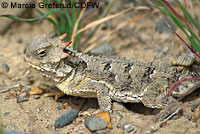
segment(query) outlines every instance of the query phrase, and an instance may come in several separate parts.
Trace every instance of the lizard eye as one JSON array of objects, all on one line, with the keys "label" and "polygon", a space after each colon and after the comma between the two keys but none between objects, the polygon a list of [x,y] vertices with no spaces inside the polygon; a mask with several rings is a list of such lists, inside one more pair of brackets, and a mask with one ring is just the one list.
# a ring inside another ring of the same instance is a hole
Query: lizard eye
[{"label": "lizard eye", "polygon": [[40,50],[38,53],[38,54],[40,57],[44,57],[46,55],[46,51],[44,50]]}]

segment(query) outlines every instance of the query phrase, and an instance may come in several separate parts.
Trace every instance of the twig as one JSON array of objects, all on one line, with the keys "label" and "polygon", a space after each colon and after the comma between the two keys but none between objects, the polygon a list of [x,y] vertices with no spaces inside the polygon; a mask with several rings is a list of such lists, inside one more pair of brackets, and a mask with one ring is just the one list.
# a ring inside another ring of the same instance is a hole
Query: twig
[{"label": "twig", "polygon": [[[132,19],[125,23],[121,25],[119,25],[113,30],[107,33],[106,37],[102,38],[100,42],[96,43],[93,42],[97,42],[99,39],[96,37],[91,38],[90,40],[91,41],[87,43],[90,44],[94,44],[83,51],[85,52],[83,53],[86,53],[90,51],[90,50],[94,48],[99,44],[101,44],[101,42],[106,41],[108,41],[108,38],[111,39],[112,35],[120,30],[125,28],[131,24],[139,21],[144,18],[144,17],[148,15],[146,12],[144,15],[143,13],[143,15]],[[135,34],[133,32],[133,36],[139,40],[140,41],[144,43],[146,43],[144,40]],[[154,10],[149,14],[153,14],[157,12],[158,12],[158,10]]]},{"label": "twig", "polygon": [[157,123],[155,127],[152,127],[152,128],[154,132],[157,131],[157,130],[160,126],[161,125],[166,122],[172,117],[180,111],[181,107],[179,107],[174,113],[169,116],[164,120],[160,122]]},{"label": "twig", "polygon": [[[81,11],[81,12],[74,26],[74,28],[72,34],[72,41],[71,39],[72,43],[71,45],[74,49],[74,42],[76,38],[75,35],[78,35],[76,34],[79,23],[86,9],[87,8],[83,8]],[[85,3],[86,3],[90,0],[86,0]]]},{"label": "twig", "polygon": [[124,10],[115,14],[108,16],[104,18],[100,19],[88,24],[84,27],[75,33],[75,34],[71,37],[76,36],[80,33],[90,28],[102,23],[106,21],[114,18],[124,13],[135,9],[135,10],[146,9],[150,9],[147,7],[142,6],[140,7],[132,7]]},{"label": "twig", "polygon": [[10,86],[0,91],[0,93],[2,93],[9,92],[11,89],[16,88],[23,86],[23,87],[30,88],[32,86],[28,86],[21,83],[22,84],[18,84],[11,86]]}]

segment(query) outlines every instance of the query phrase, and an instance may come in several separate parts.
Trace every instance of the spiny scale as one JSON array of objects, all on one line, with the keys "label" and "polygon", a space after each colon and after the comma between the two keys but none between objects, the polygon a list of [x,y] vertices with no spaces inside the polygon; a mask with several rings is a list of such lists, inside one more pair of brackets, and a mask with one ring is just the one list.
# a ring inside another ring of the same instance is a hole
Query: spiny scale
[{"label": "spiny scale", "polygon": [[[92,56],[85,54],[80,53],[73,49],[69,47],[70,42],[63,44],[62,40],[68,35],[66,33],[58,38],[51,39],[50,37],[44,35],[35,40],[28,44],[25,59],[29,64],[43,73],[52,79],[60,90],[69,95],[75,96],[86,97],[86,98],[95,97],[98,99],[99,106],[102,111],[110,111],[112,107],[112,100],[125,103],[129,102],[134,103],[141,102],[146,106],[152,108],[163,108],[168,105],[175,101],[175,100],[172,96],[181,96],[200,83],[197,81],[190,81],[186,82],[177,88],[174,93],[167,100],[163,100],[163,98],[169,90],[173,83],[186,78],[199,77],[198,73],[187,70],[177,71],[175,67],[167,66],[155,66],[151,63],[143,63],[136,60],[127,60],[123,58],[110,58],[102,56]],[[38,51],[44,51],[45,55],[41,57],[38,53]]]}]

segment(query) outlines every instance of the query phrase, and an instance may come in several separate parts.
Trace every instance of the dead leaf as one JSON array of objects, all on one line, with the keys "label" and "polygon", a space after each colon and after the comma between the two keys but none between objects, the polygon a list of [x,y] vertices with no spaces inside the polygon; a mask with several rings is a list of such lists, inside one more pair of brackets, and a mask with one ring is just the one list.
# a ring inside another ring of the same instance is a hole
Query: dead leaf
[{"label": "dead leaf", "polygon": [[33,95],[41,95],[43,92],[43,90],[36,86],[32,86],[31,89],[30,94]]},{"label": "dead leaf", "polygon": [[99,117],[108,123],[108,128],[112,129],[111,120],[110,121],[110,116],[109,112],[103,112],[95,114],[95,115]]}]

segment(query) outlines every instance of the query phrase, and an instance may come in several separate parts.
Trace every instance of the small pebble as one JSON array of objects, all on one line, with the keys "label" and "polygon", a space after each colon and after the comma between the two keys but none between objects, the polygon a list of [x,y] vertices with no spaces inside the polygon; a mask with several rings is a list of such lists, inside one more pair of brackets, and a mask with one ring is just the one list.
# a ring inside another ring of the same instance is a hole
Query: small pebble
[{"label": "small pebble", "polygon": [[35,100],[36,99],[38,99],[42,96],[40,95],[34,95]]},{"label": "small pebble", "polygon": [[58,109],[56,110],[61,110],[61,107],[59,106],[55,107]]},{"label": "small pebble", "polygon": [[17,103],[22,103],[20,102],[28,101],[28,98],[27,98],[23,96],[15,98],[17,99]]},{"label": "small pebble", "polygon": [[145,51],[149,50],[149,48],[144,48]]},{"label": "small pebble", "polygon": [[26,92],[24,92],[20,94],[20,96],[24,96],[25,98],[29,98],[29,94]]},{"label": "small pebble", "polygon": [[32,89],[28,88],[28,89],[24,91],[28,94],[30,94],[30,90]]},{"label": "small pebble", "polygon": [[72,110],[63,115],[56,120],[54,124],[54,127],[57,128],[63,127],[70,124],[78,117],[78,112],[79,114],[78,110],[72,109]]},{"label": "small pebble", "polygon": [[2,64],[2,69],[3,69],[8,72],[10,70],[9,66],[5,63]]},{"label": "small pebble", "polygon": [[11,113],[9,112],[5,112],[3,113],[5,117],[6,116],[7,116]]},{"label": "small pebble", "polygon": [[120,118],[123,118],[123,115],[120,114],[120,116],[119,114]]},{"label": "small pebble", "polygon": [[38,108],[36,109],[38,113],[44,110],[42,108]]},{"label": "small pebble", "polygon": [[118,123],[117,126],[117,128],[123,128],[123,125],[120,123]]},{"label": "small pebble", "polygon": [[125,125],[124,128],[127,133],[129,133],[134,130],[134,127],[133,126],[129,124],[130,125]]},{"label": "small pebble", "polygon": [[102,119],[97,116],[94,116],[90,118],[85,120],[85,126],[91,131],[103,130],[104,129],[108,127],[108,123]]},{"label": "small pebble", "polygon": [[23,134],[18,131],[14,130],[13,130],[9,130],[4,133],[6,134]]},{"label": "small pebble", "polygon": [[167,53],[169,50],[169,48],[170,47],[166,46],[161,50],[165,53]]}]

